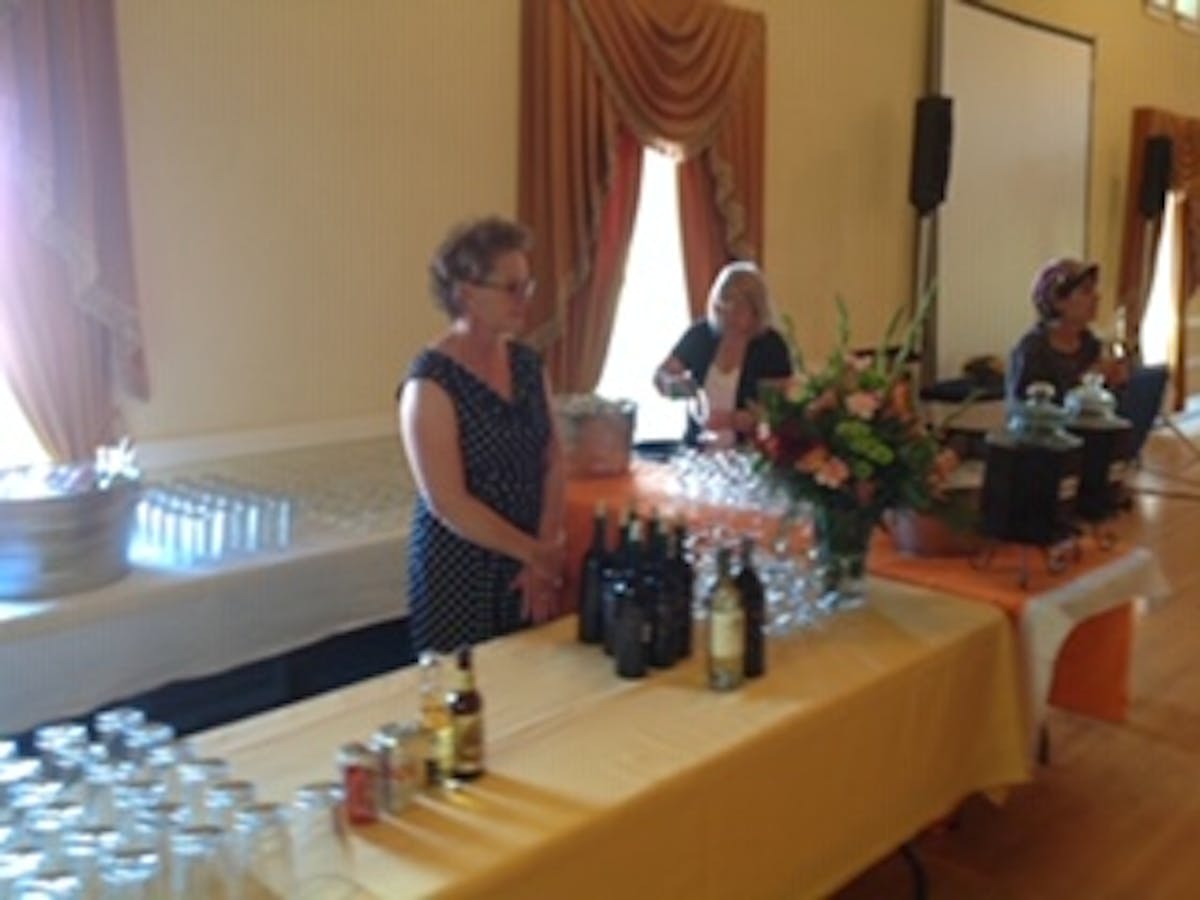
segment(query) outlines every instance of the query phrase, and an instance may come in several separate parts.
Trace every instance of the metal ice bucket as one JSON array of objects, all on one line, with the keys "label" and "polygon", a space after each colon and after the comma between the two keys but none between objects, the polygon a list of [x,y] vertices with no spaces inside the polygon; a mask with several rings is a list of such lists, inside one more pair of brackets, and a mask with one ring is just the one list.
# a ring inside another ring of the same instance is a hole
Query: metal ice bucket
[{"label": "metal ice bucket", "polygon": [[591,394],[576,394],[557,396],[555,403],[560,435],[564,449],[568,477],[602,477],[622,474],[629,470],[637,404],[629,400],[611,401]]},{"label": "metal ice bucket", "polygon": [[123,577],[129,571],[128,552],[140,492],[138,479],[120,475],[99,477],[90,463],[0,470],[0,598],[24,598],[58,596],[97,588]]}]

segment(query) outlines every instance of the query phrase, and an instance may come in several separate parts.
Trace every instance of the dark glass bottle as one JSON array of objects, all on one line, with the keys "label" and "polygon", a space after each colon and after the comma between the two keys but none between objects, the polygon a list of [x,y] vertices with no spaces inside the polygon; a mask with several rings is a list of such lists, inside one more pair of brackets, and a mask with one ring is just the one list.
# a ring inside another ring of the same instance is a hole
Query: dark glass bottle
[{"label": "dark glass bottle", "polygon": [[644,678],[649,661],[649,622],[647,610],[639,591],[638,576],[640,569],[640,555],[636,519],[628,529],[627,547],[628,551],[627,562],[620,588],[616,593],[616,607],[613,631],[613,651],[617,676],[625,678]]},{"label": "dark glass bottle", "polygon": [[679,657],[678,645],[679,629],[676,619],[677,609],[667,574],[666,537],[662,523],[652,515],[652,529],[641,568],[640,589],[641,600],[650,624],[650,640],[649,655],[651,665],[658,668],[666,668],[675,664]]},{"label": "dark glass bottle", "polygon": [[764,628],[765,622],[765,597],[763,585],[753,565],[754,540],[744,536],[741,549],[741,568],[734,582],[742,598],[745,629],[744,652],[744,673],[747,678],[759,677],[766,672],[766,653]]},{"label": "dark glass bottle", "polygon": [[607,513],[604,502],[595,505],[592,542],[581,563],[578,614],[578,640],[586,644],[596,644],[603,641],[604,633],[603,598],[602,594],[604,568],[608,564],[607,537]]},{"label": "dark glass bottle", "polygon": [[687,537],[686,523],[681,519],[676,522],[674,532],[673,549],[668,568],[675,605],[675,620],[678,631],[677,645],[679,658],[684,659],[691,657],[693,650],[693,621],[694,571],[687,559],[686,551]]},{"label": "dark glass bottle", "polygon": [[634,521],[631,509],[626,509],[622,516],[617,548],[607,559],[601,570],[601,613],[603,646],[606,654],[612,655],[614,651],[615,626],[619,597],[627,588],[628,576],[627,571],[630,555],[630,534]]},{"label": "dark glass bottle", "polygon": [[484,762],[483,699],[476,687],[472,665],[472,654],[470,645],[463,645],[458,651],[454,687],[447,693],[446,704],[451,720],[454,760],[453,770],[454,778],[461,781],[473,780],[484,773]]}]

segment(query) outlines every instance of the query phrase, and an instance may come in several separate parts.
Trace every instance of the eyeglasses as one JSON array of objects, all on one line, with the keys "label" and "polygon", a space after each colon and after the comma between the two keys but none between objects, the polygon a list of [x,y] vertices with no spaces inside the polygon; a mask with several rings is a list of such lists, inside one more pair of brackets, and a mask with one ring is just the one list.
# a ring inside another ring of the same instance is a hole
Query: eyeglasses
[{"label": "eyeglasses", "polygon": [[468,283],[477,287],[495,290],[521,299],[528,300],[532,298],[536,291],[537,284],[536,279],[532,278],[526,281],[503,283],[499,283],[482,280],[467,280]]}]

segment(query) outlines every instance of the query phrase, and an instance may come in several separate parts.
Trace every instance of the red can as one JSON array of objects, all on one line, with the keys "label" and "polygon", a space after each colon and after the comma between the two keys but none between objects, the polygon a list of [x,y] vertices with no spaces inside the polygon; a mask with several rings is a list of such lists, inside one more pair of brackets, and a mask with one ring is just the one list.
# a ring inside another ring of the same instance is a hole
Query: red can
[{"label": "red can", "polygon": [[336,757],[342,780],[347,821],[352,825],[372,824],[379,819],[379,801],[381,785],[381,772],[378,758],[364,743],[352,742],[342,746]]}]

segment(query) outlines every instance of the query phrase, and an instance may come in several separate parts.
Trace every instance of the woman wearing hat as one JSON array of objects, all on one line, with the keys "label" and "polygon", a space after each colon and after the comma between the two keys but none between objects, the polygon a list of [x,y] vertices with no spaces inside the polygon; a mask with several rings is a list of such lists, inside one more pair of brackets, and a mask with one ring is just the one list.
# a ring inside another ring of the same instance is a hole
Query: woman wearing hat
[{"label": "woman wearing hat", "polygon": [[1054,385],[1059,403],[1068,391],[1079,383],[1085,371],[1101,371],[1110,387],[1123,385],[1128,380],[1128,369],[1124,360],[1103,358],[1101,341],[1088,328],[1097,313],[1099,298],[1098,286],[1099,266],[1072,259],[1056,259],[1042,268],[1033,284],[1032,299],[1039,320],[1020,340],[1011,352],[1005,392],[1010,403],[1023,399],[1027,386],[1040,381]]}]

